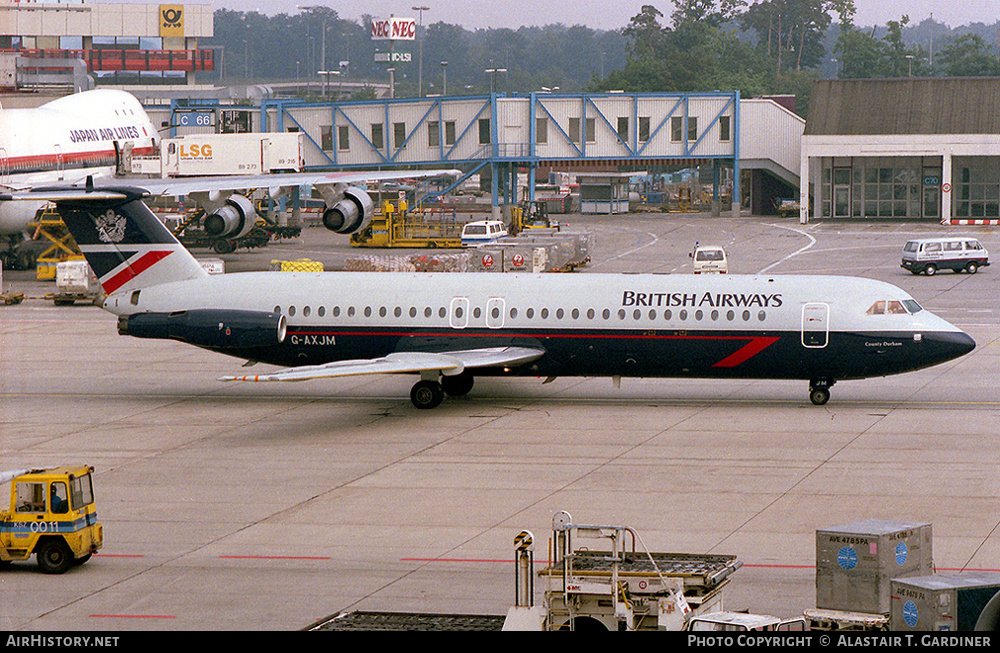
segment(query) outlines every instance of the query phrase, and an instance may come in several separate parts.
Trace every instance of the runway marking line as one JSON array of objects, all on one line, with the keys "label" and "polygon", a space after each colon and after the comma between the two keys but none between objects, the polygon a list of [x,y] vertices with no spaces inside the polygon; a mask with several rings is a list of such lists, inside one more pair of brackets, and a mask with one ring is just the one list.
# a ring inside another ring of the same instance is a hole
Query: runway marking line
[{"label": "runway marking line", "polygon": [[236,559],[259,560],[331,560],[330,556],[273,556],[251,555],[219,555],[218,559]]},{"label": "runway marking line", "polygon": [[131,619],[176,619],[176,615],[139,615],[117,614],[93,614],[88,617],[95,618]]}]

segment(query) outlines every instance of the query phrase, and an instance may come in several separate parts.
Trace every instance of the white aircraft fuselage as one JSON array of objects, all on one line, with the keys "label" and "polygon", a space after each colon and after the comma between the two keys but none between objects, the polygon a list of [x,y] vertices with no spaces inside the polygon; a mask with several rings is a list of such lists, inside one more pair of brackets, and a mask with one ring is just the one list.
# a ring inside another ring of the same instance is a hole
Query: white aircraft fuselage
[{"label": "white aircraft fuselage", "polygon": [[[397,352],[434,352],[502,347],[526,347],[544,350],[543,356],[523,366],[485,370],[477,373],[528,376],[723,377],[837,380],[882,376],[931,366],[970,348],[971,340],[958,328],[920,307],[909,295],[888,283],[850,277],[790,276],[613,274],[365,273],[260,273],[220,275],[144,288],[133,303],[131,293],[109,296],[104,308],[121,315],[215,309],[282,314],[287,322],[284,342],[225,353],[256,361],[286,366],[320,365],[334,361],[377,358]],[[905,307],[901,313],[868,313],[879,302]]]},{"label": "white aircraft fuselage", "polygon": [[[120,150],[130,143],[132,154],[151,155],[159,138],[155,127],[136,98],[125,91],[99,89],[58,98],[37,108],[23,109],[0,109],[0,187],[19,189],[78,182],[88,177],[109,177],[114,175],[117,163],[116,142]],[[23,232],[45,202],[0,201],[0,236]]]}]

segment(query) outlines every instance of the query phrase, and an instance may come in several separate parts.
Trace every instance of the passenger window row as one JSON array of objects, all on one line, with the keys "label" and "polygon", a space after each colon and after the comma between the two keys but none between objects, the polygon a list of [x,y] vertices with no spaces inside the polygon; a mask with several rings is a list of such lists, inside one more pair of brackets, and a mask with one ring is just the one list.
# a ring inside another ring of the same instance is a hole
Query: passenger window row
[{"label": "passenger window row", "polygon": [[[686,321],[692,318],[696,321],[710,320],[717,321],[724,319],[730,322],[750,322],[754,317],[762,323],[766,318],[766,311],[760,310],[754,315],[749,309],[738,312],[731,309],[723,312],[718,309],[707,311],[682,309],[676,312],[668,309],[661,313],[655,309],[644,310],[639,308],[629,311],[622,307],[614,315],[619,322],[631,318],[634,322],[647,318],[652,321],[661,318],[667,321],[675,320]],[[579,320],[583,316],[592,321],[598,317],[595,309],[590,308],[583,312],[577,308],[569,310],[559,308],[554,311],[554,315],[557,320],[565,320],[568,313],[571,320]],[[291,318],[301,313],[302,317],[312,317],[313,308],[307,305],[299,309],[295,306],[290,306],[284,311],[281,306],[274,306],[274,312],[287,314]],[[369,305],[360,310],[364,317],[369,318],[376,314],[383,319],[389,315],[389,308],[384,306],[374,309]],[[356,317],[356,308],[351,306],[342,311],[341,306],[335,306],[328,310],[332,317],[337,318],[344,314],[348,317]],[[489,307],[489,317],[494,321],[499,320],[501,316],[501,308],[495,305]],[[538,317],[546,321],[552,313],[547,307],[537,310]],[[465,309],[461,306],[454,306],[454,318],[465,319]],[[471,312],[473,320],[483,318],[484,310],[480,307],[474,307]],[[507,310],[508,319],[517,319],[520,314],[518,308],[512,307]],[[604,321],[611,321],[613,315],[611,309],[604,308],[600,315]],[[532,320],[536,317],[536,308],[527,308],[524,312],[525,319]],[[442,319],[448,317],[448,308],[443,306],[436,309],[437,316]],[[327,316],[327,307],[321,306],[315,310],[315,315],[321,318]],[[416,307],[411,306],[406,312],[409,318],[417,318],[419,312]],[[392,309],[393,318],[402,318],[404,309],[398,306]],[[430,307],[425,307],[422,312],[424,318],[431,318],[436,311]]]}]

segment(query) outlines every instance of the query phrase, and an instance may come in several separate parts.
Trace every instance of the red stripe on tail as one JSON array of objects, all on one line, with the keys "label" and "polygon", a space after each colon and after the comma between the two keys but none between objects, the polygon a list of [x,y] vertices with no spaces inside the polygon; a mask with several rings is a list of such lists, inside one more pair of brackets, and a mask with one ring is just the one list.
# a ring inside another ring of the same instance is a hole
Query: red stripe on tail
[{"label": "red stripe on tail", "polygon": [[127,264],[127,267],[102,283],[105,290],[108,294],[112,294],[124,285],[147,270],[158,262],[171,254],[173,250],[162,250],[160,251],[153,251],[145,253],[135,260]]}]

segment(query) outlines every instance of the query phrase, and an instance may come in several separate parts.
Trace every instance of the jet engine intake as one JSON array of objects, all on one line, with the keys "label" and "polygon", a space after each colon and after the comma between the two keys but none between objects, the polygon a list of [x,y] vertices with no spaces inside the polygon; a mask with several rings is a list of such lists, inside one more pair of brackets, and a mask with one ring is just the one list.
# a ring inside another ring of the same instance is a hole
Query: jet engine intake
[{"label": "jet engine intake", "polygon": [[326,228],[339,234],[351,234],[356,233],[364,229],[369,225],[374,209],[373,201],[365,190],[355,187],[348,187],[344,192],[342,198],[333,205],[326,208],[323,215],[323,223]]},{"label": "jet engine intake", "polygon": [[204,219],[203,224],[205,232],[210,236],[222,238],[237,238],[247,235],[254,226],[259,216],[254,209],[252,202],[244,196],[239,194],[233,194],[226,200],[225,204],[213,210]]},{"label": "jet engine intake", "polygon": [[272,346],[283,342],[286,334],[286,317],[280,313],[236,310],[197,309],[167,313],[142,313],[119,316],[118,327],[119,334],[142,338],[178,340],[190,344],[215,350],[239,349]]}]

